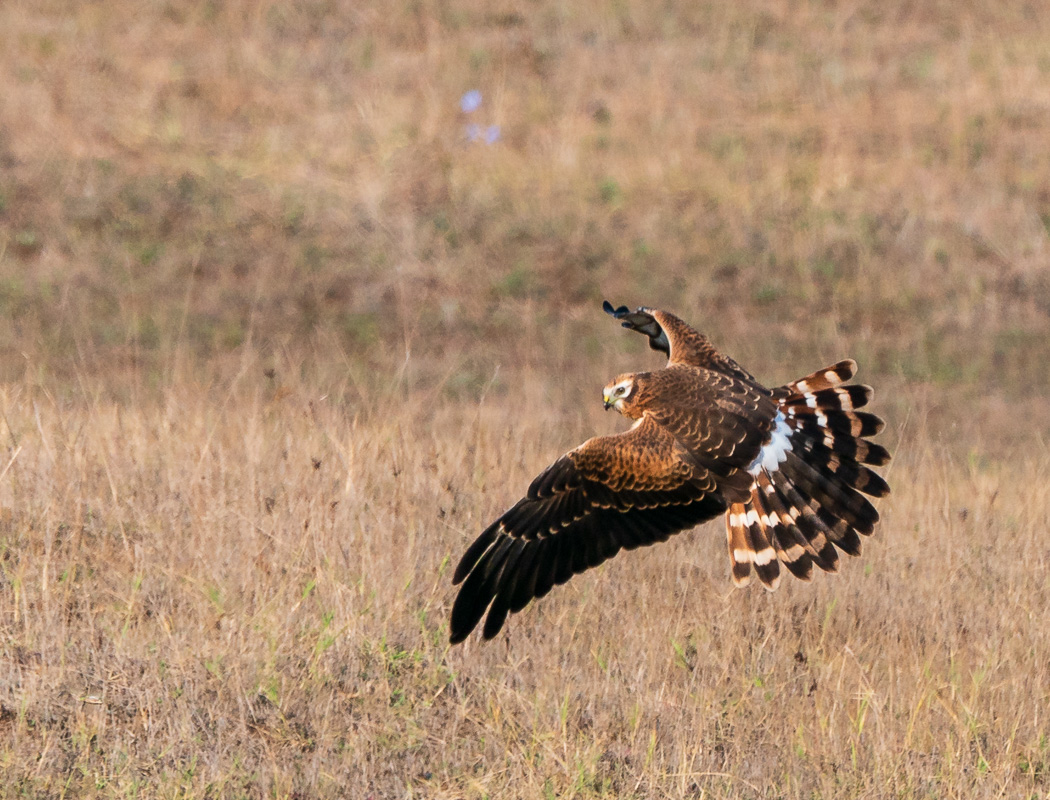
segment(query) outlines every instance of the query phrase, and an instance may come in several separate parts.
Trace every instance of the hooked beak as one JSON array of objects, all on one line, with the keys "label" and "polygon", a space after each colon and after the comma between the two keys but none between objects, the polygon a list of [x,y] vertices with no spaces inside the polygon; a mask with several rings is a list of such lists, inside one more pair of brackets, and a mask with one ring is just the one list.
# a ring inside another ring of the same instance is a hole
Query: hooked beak
[{"label": "hooked beak", "polygon": [[604,407],[606,411],[613,407],[614,403],[613,399],[607,393],[603,393]]}]

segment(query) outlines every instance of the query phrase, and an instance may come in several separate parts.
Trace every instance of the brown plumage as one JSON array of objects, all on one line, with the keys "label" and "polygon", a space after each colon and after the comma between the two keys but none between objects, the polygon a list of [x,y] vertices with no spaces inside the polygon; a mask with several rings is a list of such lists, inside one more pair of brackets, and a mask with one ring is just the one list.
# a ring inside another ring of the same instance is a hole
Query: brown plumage
[{"label": "brown plumage", "polygon": [[628,328],[648,335],[651,347],[669,356],[664,370],[620,375],[604,388],[605,405],[636,421],[630,431],[593,438],[558,459],[532,482],[526,495],[495,521],[466,549],[452,580],[462,585],[451,612],[451,643],[463,641],[489,611],[482,632],[486,640],[497,635],[509,615],[581,572],[624,550],[651,544],[725,513],[733,580],[739,587],[748,584],[752,567],[765,587],[773,590],[779,583],[781,563],[798,578],[810,579],[813,563],[828,572],[837,570],[837,548],[855,556],[860,550],[859,534],[871,534],[879,515],[861,493],[879,497],[890,491],[884,480],[866,466],[888,463],[888,451],[864,438],[882,430],[882,419],[859,410],[873,395],[869,386],[844,385],[857,368],[849,359],[776,389],[766,389],[732,359],[717,352],[707,338],[670,313],[652,309],[614,309],[607,301],[604,308]]}]

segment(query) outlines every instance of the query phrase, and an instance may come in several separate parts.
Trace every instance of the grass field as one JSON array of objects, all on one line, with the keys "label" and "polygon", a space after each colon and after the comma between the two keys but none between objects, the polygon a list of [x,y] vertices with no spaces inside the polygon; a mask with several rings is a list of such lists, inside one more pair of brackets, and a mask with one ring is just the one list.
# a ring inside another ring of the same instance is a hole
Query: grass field
[{"label": "grass field", "polygon": [[[653,3],[408,3],[132,2],[0,3],[0,797],[1050,798],[1050,268],[1050,17],[1039,3]],[[588,436],[625,427],[600,409],[600,388],[616,373],[660,365],[657,356],[600,312],[601,299],[674,309],[770,384],[852,355],[889,426],[881,438],[894,454],[878,532],[837,574],[767,592],[731,589],[721,523],[613,560],[510,619],[500,639],[447,647],[451,568],[468,543],[547,463]],[[481,107],[461,111],[462,94],[477,89]]]}]

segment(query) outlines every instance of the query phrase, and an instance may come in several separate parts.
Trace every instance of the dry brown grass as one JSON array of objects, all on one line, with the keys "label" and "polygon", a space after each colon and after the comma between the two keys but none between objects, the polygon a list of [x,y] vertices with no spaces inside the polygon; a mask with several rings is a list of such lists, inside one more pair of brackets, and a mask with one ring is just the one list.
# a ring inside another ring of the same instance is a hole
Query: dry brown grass
[{"label": "dry brown grass", "polygon": [[1,762],[9,795],[153,796],[1000,797],[1042,796],[1050,779],[1050,629],[1045,625],[1050,579],[1045,533],[1050,520],[1050,462],[1044,453],[1009,463],[960,462],[923,434],[921,400],[900,439],[890,477],[895,490],[876,538],[835,577],[788,583],[776,594],[731,590],[719,524],[613,561],[511,619],[505,638],[448,649],[449,562],[549,458],[605,418],[567,413],[583,387],[536,380],[519,396],[470,404],[405,397],[396,388],[380,400],[389,413],[358,415],[351,385],[333,381],[325,398],[310,385],[261,376],[262,366],[246,352],[242,377],[233,386],[174,386],[165,402],[112,403],[87,388],[62,401],[28,386],[8,387],[3,397],[10,464],[3,480]]},{"label": "dry brown grass", "polygon": [[[1039,3],[662,2],[497,3],[57,2],[0,3],[0,796],[97,797],[1046,797],[1050,791],[1050,563],[1050,400],[1050,159],[1050,17]],[[613,374],[657,361],[599,312],[601,297],[676,309],[761,377],[780,382],[847,355],[858,359],[889,425],[891,495],[875,539],[837,575],[767,593],[731,591],[717,524],[601,567],[512,619],[500,641],[447,649],[450,565],[474,535],[558,453],[619,421],[600,413],[598,390]],[[458,98],[472,87],[484,92],[478,122],[502,126],[495,146],[467,143]]]}]

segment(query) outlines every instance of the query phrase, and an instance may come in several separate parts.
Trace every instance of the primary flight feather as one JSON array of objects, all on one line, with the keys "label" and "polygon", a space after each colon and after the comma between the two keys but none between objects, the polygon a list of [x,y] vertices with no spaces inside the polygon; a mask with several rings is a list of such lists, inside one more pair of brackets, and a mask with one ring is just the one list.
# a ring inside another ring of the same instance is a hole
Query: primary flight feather
[{"label": "primary flight feather", "polygon": [[866,465],[884,465],[891,459],[886,449],[866,439],[882,430],[883,420],[860,410],[873,396],[870,386],[846,385],[857,365],[849,359],[775,389],[767,389],[730,358],[719,353],[706,337],[672,314],[652,308],[615,308],[606,301],[603,308],[627,328],[648,335],[650,346],[669,357],[665,369],[620,375],[603,389],[604,404],[636,422],[627,432],[593,438],[561,457],[535,478],[524,497],[486,528],[465,552],[454,573],[453,584],[462,584],[451,612],[450,641],[462,642],[486,615],[483,638],[496,637],[507,617],[570,578],[626,549],[653,544],[724,513],[733,581],[739,586],[748,584],[752,568],[767,589],[778,587],[781,563],[798,578],[810,579],[813,564],[830,573],[837,569],[837,548],[856,556],[860,551],[859,534],[870,535],[879,516],[864,494],[876,497],[889,493],[889,485]]}]

